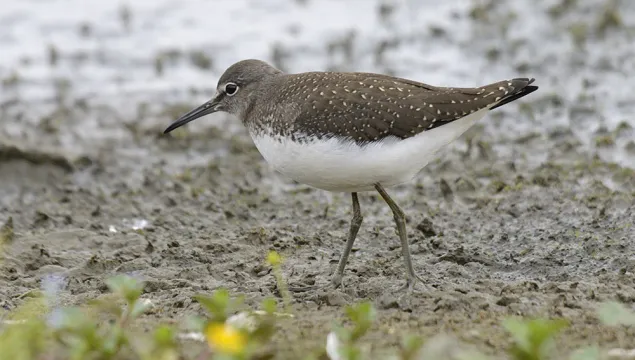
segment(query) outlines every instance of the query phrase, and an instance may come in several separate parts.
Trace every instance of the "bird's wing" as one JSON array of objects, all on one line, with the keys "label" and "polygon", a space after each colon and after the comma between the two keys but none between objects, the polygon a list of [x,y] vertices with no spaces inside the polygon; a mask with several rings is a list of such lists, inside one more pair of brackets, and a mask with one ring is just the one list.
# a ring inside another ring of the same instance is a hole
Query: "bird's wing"
[{"label": "bird's wing", "polygon": [[449,123],[484,108],[492,109],[517,99],[536,90],[537,86],[529,86],[535,79],[519,78],[502,81],[475,88],[460,88],[436,87],[410,80],[390,77],[385,75],[362,73],[336,73],[330,76],[326,72],[323,78],[315,74],[303,104],[295,119],[296,129],[301,128],[308,135],[345,137],[361,144],[391,136],[404,139]]}]

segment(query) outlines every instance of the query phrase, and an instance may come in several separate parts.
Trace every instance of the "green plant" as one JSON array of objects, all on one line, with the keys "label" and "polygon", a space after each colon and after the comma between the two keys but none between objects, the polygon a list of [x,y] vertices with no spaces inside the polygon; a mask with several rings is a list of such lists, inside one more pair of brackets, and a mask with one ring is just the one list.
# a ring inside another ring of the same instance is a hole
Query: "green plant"
[{"label": "green plant", "polygon": [[[44,296],[38,295],[11,314],[12,324],[0,330],[0,352],[3,356],[9,354],[11,359],[38,359],[44,356],[48,359],[96,359],[103,360],[127,357],[138,359],[154,359],[171,360],[177,358],[178,352],[174,329],[166,325],[159,326],[148,335],[131,325],[150,307],[150,303],[141,299],[143,284],[134,278],[121,275],[105,281],[112,294],[90,302],[86,306],[58,308],[54,307],[55,290],[45,289]],[[125,306],[119,306],[122,301]]]},{"label": "green plant", "polygon": [[[36,291],[16,310],[3,314],[3,322],[0,326],[0,358],[23,360],[39,359],[82,359],[107,360],[111,359],[168,360],[186,359],[184,349],[179,346],[176,328],[169,325],[156,325],[147,332],[138,327],[140,318],[152,305],[141,298],[144,283],[130,276],[117,276],[105,281],[111,292],[83,306],[56,308],[59,279],[51,275],[41,292]],[[233,297],[226,289],[220,289],[209,295],[199,295],[195,297],[208,315],[200,317],[193,317],[190,323],[206,343],[195,359],[234,360],[261,359],[275,356],[271,344],[281,317],[294,317],[287,313],[277,313],[279,305],[275,299],[264,299],[256,310],[246,308],[243,296]],[[502,323],[511,336],[512,344],[507,355],[514,360],[540,360],[562,358],[573,360],[600,360],[604,352],[597,346],[583,347],[564,357],[554,347],[556,335],[569,325],[563,320],[509,318]],[[369,301],[345,307],[346,326],[338,325],[327,335],[326,354],[330,360],[353,360],[370,358],[370,347],[362,340],[376,322],[378,312]],[[465,347],[450,336],[440,335],[424,340],[414,334],[403,338],[399,351],[378,358],[409,360],[421,359],[488,360],[486,356]],[[635,325],[635,312],[615,301],[599,305],[598,315],[603,325],[615,327]],[[313,358],[325,359],[323,351]]]},{"label": "green plant", "polygon": [[[130,353],[135,354],[137,358],[149,358],[155,356],[162,358],[167,354],[176,353],[176,344],[173,330],[166,326],[159,326],[149,338],[140,335],[131,327],[132,323],[148,310],[150,303],[140,298],[143,290],[143,283],[132,277],[120,275],[107,280],[106,283],[112,295],[90,302],[88,307],[73,307],[54,310],[50,321],[54,337],[68,353],[71,359],[83,359],[87,358],[104,359],[113,359],[118,357],[123,353]],[[103,316],[115,320],[105,323],[98,320]],[[124,300],[125,306],[119,306],[117,300]]]},{"label": "green plant", "polygon": [[272,267],[278,289],[283,300],[286,313],[291,313],[291,303],[292,299],[286,282],[282,274],[281,263],[282,265],[282,257],[275,251],[270,251],[267,257],[267,262]]},{"label": "green plant", "polygon": [[370,302],[363,302],[353,306],[347,306],[345,310],[347,316],[352,324],[352,328],[346,328],[338,325],[327,337],[327,354],[334,360],[355,360],[368,358],[366,352],[362,347],[359,340],[366,334],[376,320],[376,311]]},{"label": "green plant", "polygon": [[507,331],[511,334],[513,342],[510,352],[514,359],[519,360],[537,360],[548,359],[553,350],[553,341],[556,334],[567,327],[568,323],[564,320],[559,319],[557,320],[537,319],[527,320],[515,318],[509,318],[504,321],[503,325]]},{"label": "green plant", "polygon": [[33,359],[43,352],[46,348],[50,346],[50,334],[48,333],[46,323],[42,317],[46,310],[45,300],[41,297],[36,297],[28,300],[4,319],[5,326],[0,329],[0,354],[8,359],[25,360]]},{"label": "green plant", "polygon": [[408,335],[402,339],[400,350],[400,359],[405,360],[414,360],[418,358],[419,352],[424,344],[422,337],[412,335]]},{"label": "green plant", "polygon": [[233,314],[243,308],[244,297],[232,298],[227,290],[219,289],[210,296],[204,295],[198,295],[194,297],[208,313],[208,317],[204,318],[198,317],[193,318],[191,322],[194,326],[194,330],[199,331],[203,334],[213,354],[213,359],[248,359],[256,354],[261,353],[274,334],[277,318],[281,315],[276,312],[278,305],[274,299],[264,299],[260,306],[260,310],[254,311],[244,311]]}]

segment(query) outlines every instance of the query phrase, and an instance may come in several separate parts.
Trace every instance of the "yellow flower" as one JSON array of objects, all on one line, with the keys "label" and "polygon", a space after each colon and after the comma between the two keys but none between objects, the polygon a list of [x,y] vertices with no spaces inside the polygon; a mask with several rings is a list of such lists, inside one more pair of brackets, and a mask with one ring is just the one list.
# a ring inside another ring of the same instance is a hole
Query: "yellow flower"
[{"label": "yellow flower", "polygon": [[267,262],[271,265],[275,267],[280,265],[282,261],[281,256],[275,251],[270,251],[268,254],[267,258]]},{"label": "yellow flower", "polygon": [[237,355],[243,353],[246,346],[247,340],[246,336],[238,330],[230,325],[222,323],[211,323],[206,330],[206,338],[210,347],[215,350],[226,354]]}]

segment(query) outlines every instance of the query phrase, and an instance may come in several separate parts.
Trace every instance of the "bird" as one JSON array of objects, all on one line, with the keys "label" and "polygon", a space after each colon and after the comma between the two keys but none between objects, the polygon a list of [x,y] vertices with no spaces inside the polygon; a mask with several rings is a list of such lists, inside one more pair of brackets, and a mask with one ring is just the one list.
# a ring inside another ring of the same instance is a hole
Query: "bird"
[{"label": "bird", "polygon": [[398,290],[414,291],[416,282],[424,283],[413,268],[406,229],[405,213],[390,196],[385,189],[410,182],[443,147],[456,139],[491,111],[525,96],[537,90],[534,78],[513,78],[477,87],[439,87],[408,79],[367,72],[316,71],[296,73],[286,73],[262,60],[247,59],[236,62],[227,68],[217,82],[216,92],[210,100],[181,116],[165,129],[166,134],[194,120],[216,112],[224,112],[234,115],[243,123],[262,157],[274,170],[299,183],[330,192],[350,193],[352,205],[352,216],[345,245],[329,285],[337,289],[341,284],[348,258],[363,220],[358,193],[376,191],[392,211],[401,246],[407,280]]}]

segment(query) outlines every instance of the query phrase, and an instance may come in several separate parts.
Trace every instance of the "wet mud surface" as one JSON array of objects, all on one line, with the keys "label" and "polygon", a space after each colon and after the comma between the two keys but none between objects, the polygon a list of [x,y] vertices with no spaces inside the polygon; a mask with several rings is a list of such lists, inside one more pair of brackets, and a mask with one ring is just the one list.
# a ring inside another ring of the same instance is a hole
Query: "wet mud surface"
[{"label": "wet mud surface", "polygon": [[[633,118],[605,119],[613,114],[600,109],[602,88],[590,86],[573,100],[555,95],[551,85],[561,76],[544,63],[526,69],[543,88],[513,105],[498,109],[442,153],[410,184],[387,190],[405,212],[415,269],[427,286],[406,299],[398,291],[406,276],[390,210],[376,193],[359,194],[364,221],[348,263],[341,288],[292,293],[296,319],[284,322],[276,346],[291,358],[307,348],[322,347],[335,317],[343,315],[343,305],[371,298],[379,310],[379,322],[368,337],[376,351],[398,344],[400,336],[408,332],[430,336],[446,331],[490,354],[508,346],[500,320],[510,315],[565,317],[573,325],[563,336],[561,351],[595,342],[607,347],[635,348],[634,331],[600,329],[595,307],[604,300],[618,300],[632,307],[635,301],[635,170],[611,158],[612,149],[635,158]],[[17,307],[48,275],[63,275],[65,287],[59,301],[64,304],[78,304],[106,293],[105,278],[120,273],[134,274],[146,282],[145,296],[155,304],[147,321],[178,320],[201,309],[191,296],[224,287],[255,305],[266,296],[279,296],[273,274],[264,259],[268,250],[276,250],[284,256],[283,273],[291,287],[328,284],[343,248],[351,215],[349,194],[331,194],[292,182],[271,171],[236,120],[219,114],[194,123],[170,136],[160,134],[168,123],[196,102],[173,105],[168,97],[160,105],[143,113],[126,114],[115,107],[77,101],[50,105],[31,116],[26,101],[3,106],[0,122],[12,125],[0,133],[0,225],[12,218],[15,234],[0,265],[0,304],[7,310]],[[611,73],[612,69],[598,69],[591,59],[578,58],[580,68]],[[593,128],[591,137],[582,137],[572,123]],[[492,61],[492,67],[501,62],[524,63],[516,57]],[[540,39],[527,39],[520,49],[535,47]],[[548,118],[570,120],[569,124],[553,125]],[[614,38],[632,36],[615,30]],[[586,72],[574,72],[583,83]],[[635,102],[632,91],[626,101]]]}]

